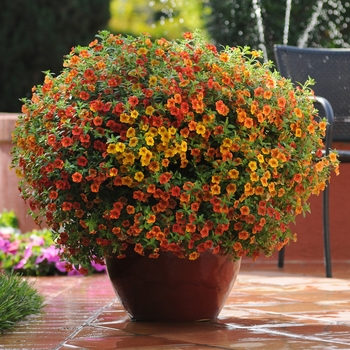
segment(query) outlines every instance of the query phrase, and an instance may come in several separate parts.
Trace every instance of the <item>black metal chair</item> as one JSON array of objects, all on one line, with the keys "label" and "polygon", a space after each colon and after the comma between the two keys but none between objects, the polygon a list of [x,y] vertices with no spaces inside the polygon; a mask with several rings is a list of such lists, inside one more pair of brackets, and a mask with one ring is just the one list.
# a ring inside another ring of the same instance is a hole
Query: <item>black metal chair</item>
[{"label": "black metal chair", "polygon": [[[282,76],[290,79],[294,83],[305,83],[309,76],[315,80],[315,84],[312,88],[316,96],[316,103],[321,104],[322,108],[318,111],[321,117],[326,117],[329,123],[326,134],[325,143],[325,152],[328,153],[333,141],[350,141],[350,49],[303,48],[281,45],[275,45],[275,55],[277,67]],[[324,250],[326,274],[327,278],[332,276],[330,245],[329,214],[329,185],[323,193],[323,224]],[[340,162],[350,162],[350,150],[338,150]],[[278,267],[284,267],[284,259],[285,247],[279,252],[278,263]]]}]

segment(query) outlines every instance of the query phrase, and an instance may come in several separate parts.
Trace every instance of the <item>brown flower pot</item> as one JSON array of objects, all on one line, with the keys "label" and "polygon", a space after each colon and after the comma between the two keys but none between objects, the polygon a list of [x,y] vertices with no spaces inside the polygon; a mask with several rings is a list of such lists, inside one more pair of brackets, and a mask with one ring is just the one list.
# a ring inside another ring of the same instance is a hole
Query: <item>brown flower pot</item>
[{"label": "brown flower pot", "polygon": [[227,298],[239,272],[241,260],[235,262],[224,255],[214,255],[210,252],[202,253],[200,257],[194,261],[179,258],[171,253],[163,253],[156,259],[151,259],[140,255],[132,251],[125,259],[119,259],[111,257],[106,259],[107,270],[114,289],[125,309],[133,320],[142,321],[186,321],[213,320],[218,316]]}]

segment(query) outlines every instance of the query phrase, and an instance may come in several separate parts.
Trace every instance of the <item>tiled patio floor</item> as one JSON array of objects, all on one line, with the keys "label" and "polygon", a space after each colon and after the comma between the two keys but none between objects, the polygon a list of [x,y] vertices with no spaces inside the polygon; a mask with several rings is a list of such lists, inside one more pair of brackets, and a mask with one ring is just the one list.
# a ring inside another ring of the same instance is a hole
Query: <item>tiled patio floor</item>
[{"label": "tiled patio floor", "polygon": [[350,349],[350,262],[338,262],[333,264],[333,279],[324,278],[323,264],[288,262],[284,270],[278,270],[275,264],[243,262],[241,271],[228,300],[217,321],[199,323],[155,323],[131,322],[116,298],[106,275],[95,275],[87,277],[39,277],[35,285],[40,292],[46,296],[46,306],[42,314],[28,317],[17,325],[11,333],[0,336],[0,349],[16,350],[61,349],[97,349],[101,350],[116,349],[179,349],[183,350],[214,349],[233,349],[237,350],[252,349],[276,350],[293,349]]}]

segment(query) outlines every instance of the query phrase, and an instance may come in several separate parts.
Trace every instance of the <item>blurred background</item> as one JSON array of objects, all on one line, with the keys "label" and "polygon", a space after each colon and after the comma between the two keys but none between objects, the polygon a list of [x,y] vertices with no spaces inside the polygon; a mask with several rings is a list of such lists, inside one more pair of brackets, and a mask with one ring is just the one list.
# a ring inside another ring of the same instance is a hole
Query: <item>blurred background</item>
[{"label": "blurred background", "polygon": [[138,35],[142,32],[149,32],[154,38],[163,37],[170,39],[180,38],[183,32],[201,29],[208,39],[216,45],[243,46],[247,45],[264,51],[266,59],[273,60],[273,44],[280,43],[303,46],[349,47],[350,19],[350,5],[348,1],[324,0],[282,0],[278,1],[268,0],[64,0],[57,1],[36,0],[1,0],[0,17],[0,112],[19,112],[21,108],[20,98],[30,96],[31,88],[35,85],[42,83],[44,76],[43,71],[49,70],[57,74],[61,71],[63,56],[69,53],[71,46],[85,45],[92,41],[98,30],[107,29],[114,33]]}]

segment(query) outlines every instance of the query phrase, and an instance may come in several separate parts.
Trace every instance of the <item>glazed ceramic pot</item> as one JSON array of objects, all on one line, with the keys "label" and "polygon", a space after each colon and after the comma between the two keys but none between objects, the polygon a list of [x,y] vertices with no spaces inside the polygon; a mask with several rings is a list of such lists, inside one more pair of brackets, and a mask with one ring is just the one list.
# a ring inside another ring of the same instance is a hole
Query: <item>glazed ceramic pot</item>
[{"label": "glazed ceramic pot", "polygon": [[240,269],[241,260],[235,261],[224,255],[213,254],[209,252],[204,253],[196,260],[181,259],[171,253],[161,253],[157,259],[153,259],[139,255],[135,252],[129,251],[126,258],[122,259],[111,257],[106,259],[107,270],[114,289],[121,302],[133,321],[188,321],[213,320],[218,316],[232,288]]}]

